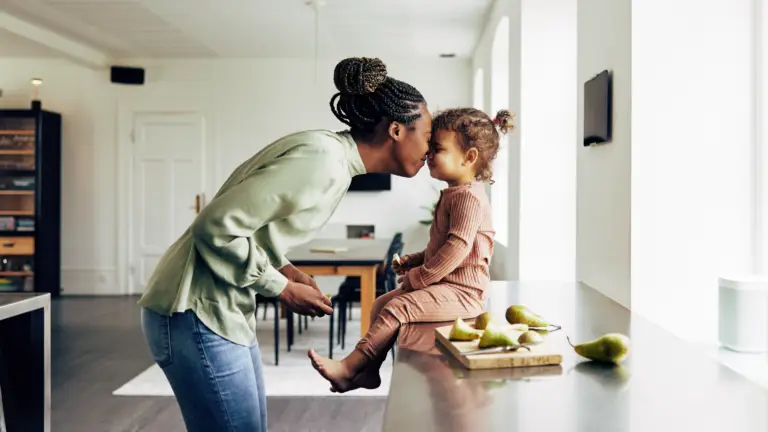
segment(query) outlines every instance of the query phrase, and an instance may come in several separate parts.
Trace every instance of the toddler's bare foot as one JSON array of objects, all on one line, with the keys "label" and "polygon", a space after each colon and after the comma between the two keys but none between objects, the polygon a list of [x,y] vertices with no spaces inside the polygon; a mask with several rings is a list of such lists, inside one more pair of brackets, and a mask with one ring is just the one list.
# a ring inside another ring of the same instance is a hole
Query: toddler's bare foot
[{"label": "toddler's bare foot", "polygon": [[308,355],[311,360],[313,367],[326,379],[332,384],[332,391],[342,393],[359,388],[354,386],[353,381],[354,376],[350,370],[340,362],[320,356],[313,349],[309,349]]},{"label": "toddler's bare foot", "polygon": [[[351,386],[350,390],[353,389],[362,388],[372,390],[378,388],[381,384],[381,380],[378,368],[368,367],[362,372],[356,375],[351,381]],[[332,386],[331,391],[333,392],[337,392]]]}]

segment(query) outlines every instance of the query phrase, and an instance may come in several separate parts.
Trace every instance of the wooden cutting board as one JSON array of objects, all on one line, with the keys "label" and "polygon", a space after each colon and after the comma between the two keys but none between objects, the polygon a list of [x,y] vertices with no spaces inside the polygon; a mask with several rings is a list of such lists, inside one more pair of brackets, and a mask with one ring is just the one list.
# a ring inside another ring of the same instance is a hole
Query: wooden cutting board
[{"label": "wooden cutting board", "polygon": [[[530,347],[531,351],[522,349],[512,352],[465,355],[466,352],[477,350],[479,340],[469,341],[450,341],[448,336],[453,325],[449,325],[435,329],[435,340],[445,347],[447,351],[468,369],[486,369],[520,367],[552,365],[559,365],[562,361],[562,356],[548,340],[553,335],[544,335],[544,343]],[[505,327],[505,331],[515,340],[519,337],[522,332]],[[473,328],[473,323],[467,323]]]}]

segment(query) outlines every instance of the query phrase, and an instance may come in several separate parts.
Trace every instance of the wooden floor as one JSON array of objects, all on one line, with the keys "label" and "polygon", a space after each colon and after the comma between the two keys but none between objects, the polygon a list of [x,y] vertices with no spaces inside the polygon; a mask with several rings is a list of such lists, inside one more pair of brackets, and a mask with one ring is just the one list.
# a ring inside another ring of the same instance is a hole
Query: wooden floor
[{"label": "wooden floor", "polygon": [[[185,430],[178,407],[172,397],[113,397],[112,392],[150,366],[152,361],[142,335],[139,323],[139,311],[135,297],[64,298],[54,300],[52,307],[52,430],[58,432],[106,431],[113,432],[159,431],[170,432]],[[292,398],[268,398],[269,431],[273,432],[296,431],[332,431],[341,432],[380,431],[385,402],[384,398],[367,397],[363,398]]]}]

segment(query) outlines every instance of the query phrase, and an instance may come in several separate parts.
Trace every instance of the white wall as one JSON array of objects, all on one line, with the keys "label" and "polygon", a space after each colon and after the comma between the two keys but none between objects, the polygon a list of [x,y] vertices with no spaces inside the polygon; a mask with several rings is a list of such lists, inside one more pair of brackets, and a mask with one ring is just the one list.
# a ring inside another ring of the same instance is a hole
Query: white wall
[{"label": "white wall", "polygon": [[756,237],[759,241],[755,246],[756,272],[763,273],[768,273],[768,215],[768,0],[755,0],[755,54],[756,66],[755,73],[756,89],[755,93],[756,123],[756,161],[758,165],[756,171],[756,223]]},{"label": "white wall", "polygon": [[[578,94],[577,155],[577,278],[626,307],[630,307],[630,221],[631,119],[631,0],[578,0]],[[585,147],[580,144],[583,134],[583,83],[605,69],[612,71],[614,79],[614,108],[613,141],[606,145]]]},{"label": "white wall", "polygon": [[[120,282],[126,278],[117,271],[126,264],[125,242],[127,203],[119,198],[127,195],[125,189],[121,190],[118,173],[124,173],[121,163],[128,152],[131,113],[136,110],[189,110],[202,112],[207,123],[209,155],[206,168],[210,180],[206,194],[211,196],[236,165],[285,133],[308,128],[344,128],[330,113],[328,103],[333,92],[332,73],[335,62],[324,61],[320,66],[320,74],[315,82],[313,62],[301,60],[214,60],[130,61],[147,68],[147,84],[142,87],[110,85],[107,75],[55,60],[0,59],[0,85],[6,96],[0,99],[0,107],[28,106],[29,77],[41,76],[46,80],[41,92],[44,107],[61,112],[64,120],[62,265],[64,293],[121,293]],[[415,179],[393,178],[393,191],[372,194],[351,193],[343,200],[331,223],[375,224],[378,235],[388,236],[397,231],[421,231],[417,223],[426,214],[420,205],[429,205],[436,197],[434,187],[439,186],[424,169]],[[459,59],[408,61],[384,59],[392,76],[406,81],[417,87],[426,97],[432,110],[471,103],[472,76],[468,61]]]},{"label": "white wall", "polygon": [[573,281],[576,276],[576,126],[574,122],[576,115],[577,0],[522,0],[521,23],[521,117],[525,119],[520,130],[521,141],[520,146],[520,280],[558,280]]},{"label": "white wall", "polygon": [[[509,20],[509,88],[508,109],[517,113],[517,123],[520,124],[523,114],[519,112],[521,94],[520,90],[521,68],[520,48],[521,40],[521,9],[519,1],[505,0],[497,0],[492,7],[482,35],[474,52],[472,64],[472,71],[482,68],[485,76],[484,99],[486,112],[490,115],[494,114],[491,109],[493,90],[491,83],[493,41],[499,21],[506,16]],[[508,197],[507,204],[507,220],[494,220],[494,225],[506,224],[508,244],[504,249],[504,271],[506,279],[515,280],[519,278],[519,235],[520,191],[520,148],[521,136],[519,130],[509,134],[506,140],[507,176],[500,175],[494,180],[507,182]],[[501,174],[495,171],[494,175]]]},{"label": "white wall", "polygon": [[753,86],[752,0],[645,0],[632,3],[632,304],[634,310],[685,339],[717,343],[718,305],[717,278],[721,275],[741,274],[752,271],[753,223],[753,115]]}]

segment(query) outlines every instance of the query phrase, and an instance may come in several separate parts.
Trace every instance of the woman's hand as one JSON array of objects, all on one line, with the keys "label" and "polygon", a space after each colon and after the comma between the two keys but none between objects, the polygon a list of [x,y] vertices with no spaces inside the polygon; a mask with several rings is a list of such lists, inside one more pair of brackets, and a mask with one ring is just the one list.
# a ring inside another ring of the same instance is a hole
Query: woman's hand
[{"label": "woman's hand", "polygon": [[320,290],[315,281],[312,277],[301,271],[291,264],[288,264],[278,270],[282,274],[290,281],[292,281],[311,286],[312,287],[319,291]]},{"label": "woman's hand", "polygon": [[315,287],[293,281],[289,281],[279,296],[280,301],[290,310],[301,315],[306,315],[314,317],[320,317],[332,314],[333,309],[329,298],[323,294]]},{"label": "woman's hand", "polygon": [[[314,279],[291,264],[288,264],[278,270],[289,280],[288,286],[284,289],[283,294],[290,286],[292,291],[287,294],[284,299],[282,292],[280,298],[286,306],[295,312],[304,315],[321,317],[327,314],[332,314],[333,310],[331,302],[329,298],[321,292]],[[310,288],[312,292],[307,292],[306,288]]]}]

